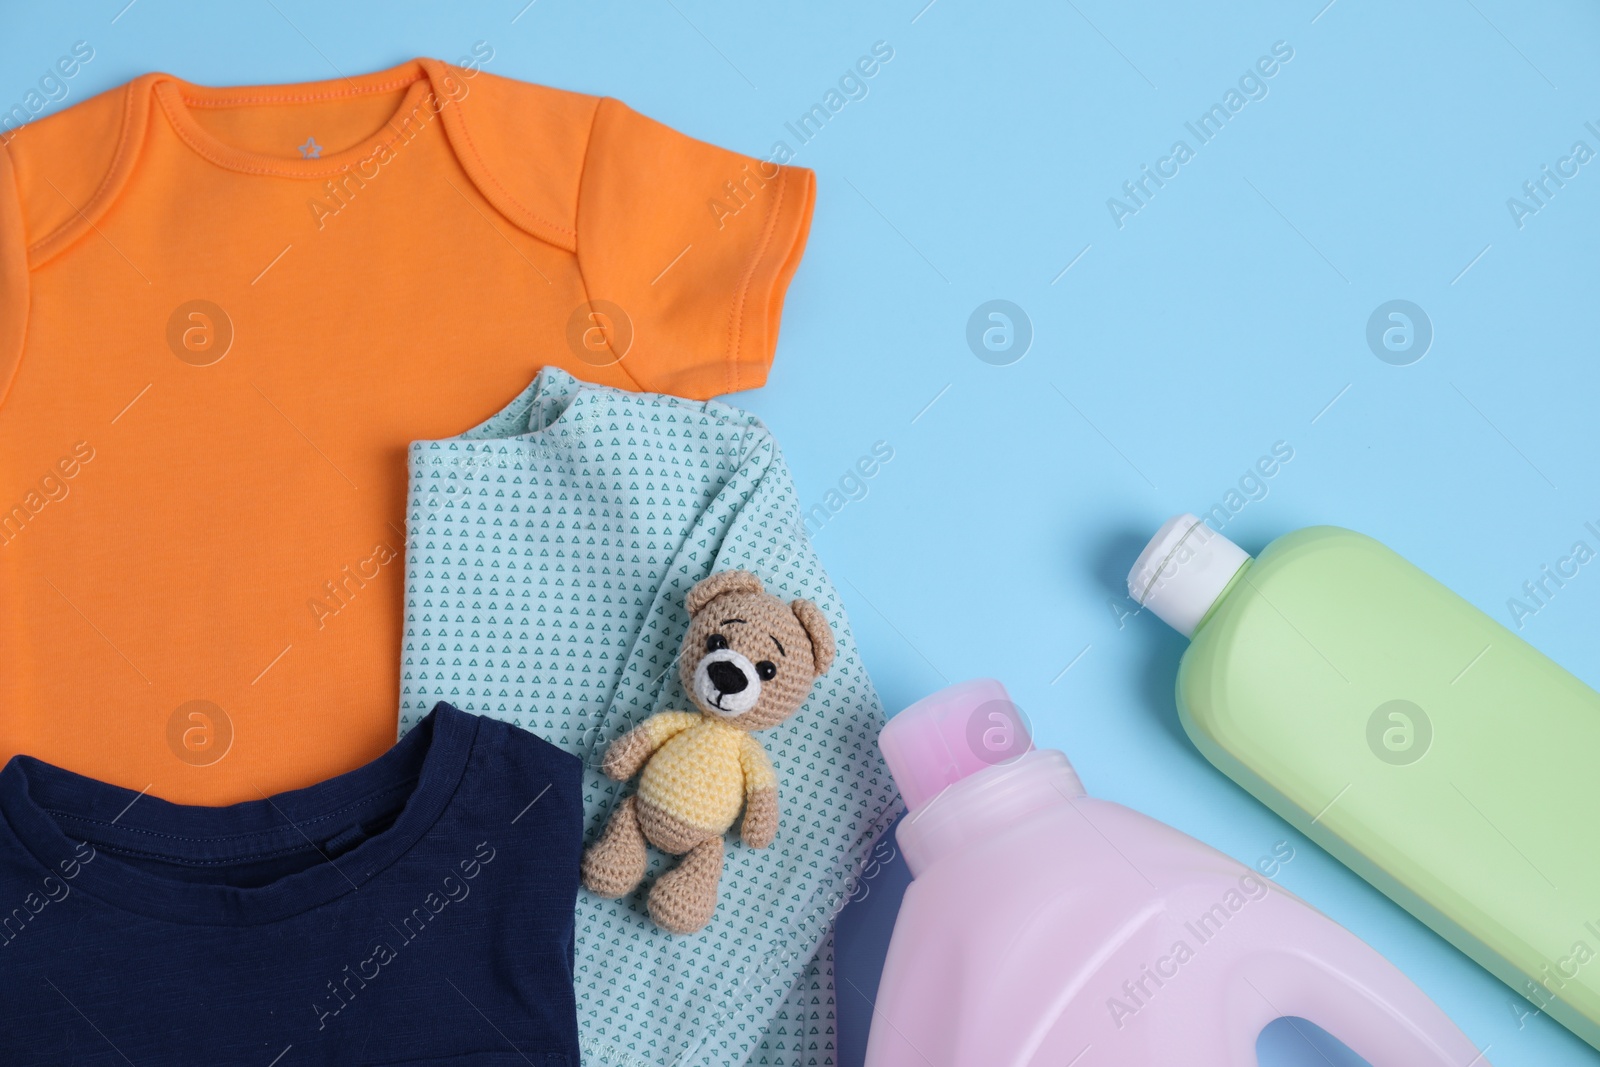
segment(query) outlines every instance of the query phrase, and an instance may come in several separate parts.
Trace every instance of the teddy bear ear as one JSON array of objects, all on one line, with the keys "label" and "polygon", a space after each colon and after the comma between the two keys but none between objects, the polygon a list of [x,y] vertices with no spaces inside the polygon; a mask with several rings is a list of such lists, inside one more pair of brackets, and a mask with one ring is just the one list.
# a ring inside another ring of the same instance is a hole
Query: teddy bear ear
[{"label": "teddy bear ear", "polygon": [[821,611],[813,601],[802,599],[795,599],[790,606],[810,639],[815,665],[815,672],[818,677],[826,673],[834,659],[836,650],[835,641],[830,625]]},{"label": "teddy bear ear", "polygon": [[752,573],[741,570],[728,570],[713,574],[695,584],[688,593],[685,601],[687,610],[691,616],[698,614],[704,607],[719,596],[736,592],[763,593],[763,587],[759,579]]}]

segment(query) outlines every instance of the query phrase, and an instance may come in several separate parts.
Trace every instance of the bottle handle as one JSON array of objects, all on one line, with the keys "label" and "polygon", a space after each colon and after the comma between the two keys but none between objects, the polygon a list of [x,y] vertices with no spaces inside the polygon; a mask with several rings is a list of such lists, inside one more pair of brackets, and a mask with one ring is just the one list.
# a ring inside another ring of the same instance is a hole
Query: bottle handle
[{"label": "bottle handle", "polygon": [[1301,1017],[1317,1025],[1376,1067],[1490,1067],[1488,1059],[1431,999],[1373,949],[1319,914],[1327,924],[1310,938],[1297,937],[1295,946],[1273,949],[1242,961],[1229,995],[1228,1016],[1236,1017],[1234,1062],[1255,1063],[1255,1046],[1262,1027],[1280,1017]]}]

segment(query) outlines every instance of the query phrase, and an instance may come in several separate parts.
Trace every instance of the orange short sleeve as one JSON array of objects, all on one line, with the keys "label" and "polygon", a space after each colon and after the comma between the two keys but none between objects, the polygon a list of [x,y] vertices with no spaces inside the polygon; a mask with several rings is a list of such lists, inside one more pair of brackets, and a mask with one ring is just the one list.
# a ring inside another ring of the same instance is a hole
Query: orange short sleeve
[{"label": "orange short sleeve", "polygon": [[815,184],[810,170],[761,161],[694,140],[608,98],[596,110],[577,203],[577,257],[590,302],[614,304],[626,314],[632,335],[621,365],[647,390],[689,396],[708,396],[761,386],[773,358],[786,288],[802,254],[809,227]]}]

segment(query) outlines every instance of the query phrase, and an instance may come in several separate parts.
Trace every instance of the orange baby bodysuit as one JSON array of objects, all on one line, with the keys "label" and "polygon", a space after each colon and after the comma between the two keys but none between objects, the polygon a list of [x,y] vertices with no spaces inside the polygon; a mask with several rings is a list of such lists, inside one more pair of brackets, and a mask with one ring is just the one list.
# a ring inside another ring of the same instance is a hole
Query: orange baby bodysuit
[{"label": "orange baby bodysuit", "polygon": [[374,74],[313,84],[213,89],[154,73],[20,129],[0,150],[0,761],[21,751],[94,777],[183,803],[224,804],[308,785],[372,759],[395,740],[408,441],[451,437],[495,412],[547,363],[599,384],[702,398],[762,384],[772,356],[784,293],[805,244],[815,184],[809,171],[752,160],[679,135],[611,100],[549,89],[424,59]]}]

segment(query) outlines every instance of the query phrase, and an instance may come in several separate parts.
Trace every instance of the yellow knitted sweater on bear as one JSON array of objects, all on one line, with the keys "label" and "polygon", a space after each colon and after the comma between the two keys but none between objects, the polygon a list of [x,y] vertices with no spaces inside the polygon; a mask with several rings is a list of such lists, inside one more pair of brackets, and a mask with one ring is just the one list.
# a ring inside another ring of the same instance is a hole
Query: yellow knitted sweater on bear
[{"label": "yellow knitted sweater on bear", "polygon": [[663,712],[648,718],[641,728],[655,751],[644,770],[637,793],[640,801],[655,807],[696,828],[715,833],[723,833],[733,824],[746,797],[764,789],[777,789],[777,776],[763,747],[751,734],[714,717],[695,712]]}]

